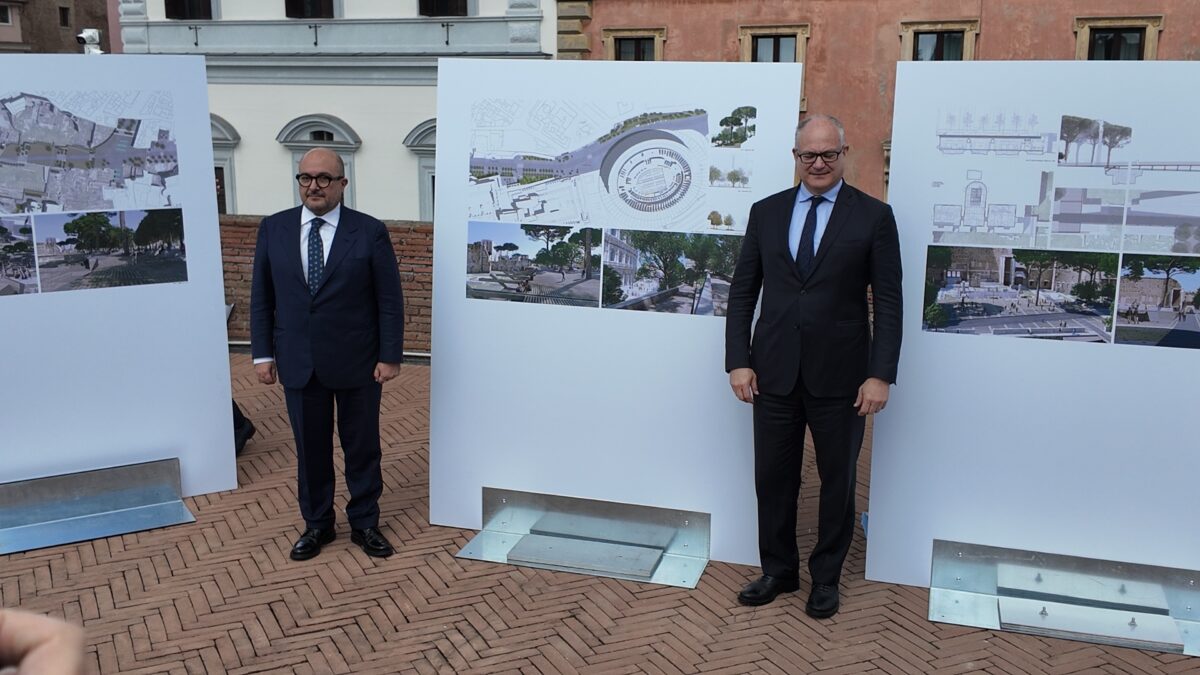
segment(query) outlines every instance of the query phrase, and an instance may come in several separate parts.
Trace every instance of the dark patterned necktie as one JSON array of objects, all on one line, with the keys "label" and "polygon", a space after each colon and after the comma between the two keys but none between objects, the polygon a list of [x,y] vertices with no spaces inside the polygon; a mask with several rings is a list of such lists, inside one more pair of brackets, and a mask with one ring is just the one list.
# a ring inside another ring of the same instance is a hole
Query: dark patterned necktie
[{"label": "dark patterned necktie", "polygon": [[311,222],[310,231],[308,237],[308,284],[312,295],[316,295],[323,273],[324,253],[322,239],[320,235],[320,228],[326,223],[320,218],[314,218]]},{"label": "dark patterned necktie", "polygon": [[802,278],[807,277],[814,257],[814,243],[817,218],[817,207],[826,199],[820,195],[815,195],[810,198],[810,205],[805,220],[796,256],[796,264]]}]

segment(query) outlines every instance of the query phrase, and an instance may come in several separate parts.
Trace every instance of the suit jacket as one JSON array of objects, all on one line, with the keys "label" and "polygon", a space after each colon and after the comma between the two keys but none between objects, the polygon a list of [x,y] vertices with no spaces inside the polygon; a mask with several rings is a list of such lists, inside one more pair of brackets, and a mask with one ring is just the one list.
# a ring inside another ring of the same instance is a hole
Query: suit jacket
[{"label": "suit jacket", "polygon": [[[726,332],[726,371],[747,366],[755,369],[759,391],[784,396],[796,386],[798,372],[809,392],[816,397],[852,396],[869,376],[895,383],[901,340],[901,264],[897,228],[891,207],[843,182],[806,279],[799,274],[787,238],[798,186],[765,198],[752,206],[728,301]],[[867,285],[872,287],[874,302],[874,334],[868,324]],[[761,310],[751,338],[751,325],[761,289]]]},{"label": "suit jacket", "polygon": [[403,350],[403,301],[397,262],[385,225],[377,219],[343,206],[317,293],[311,295],[301,261],[301,207],[297,207],[266,217],[260,225],[254,259],[251,298],[251,337],[253,358],[274,357],[280,381],[285,388],[303,388],[314,374],[329,389],[347,389],[371,384],[376,363],[401,363]]}]

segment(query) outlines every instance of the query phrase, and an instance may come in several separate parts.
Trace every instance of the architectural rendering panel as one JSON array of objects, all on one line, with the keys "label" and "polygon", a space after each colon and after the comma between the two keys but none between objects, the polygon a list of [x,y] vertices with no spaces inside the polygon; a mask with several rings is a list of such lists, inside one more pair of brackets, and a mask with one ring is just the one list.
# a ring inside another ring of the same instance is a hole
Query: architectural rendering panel
[{"label": "architectural rendering panel", "polygon": [[178,189],[178,154],[173,126],[174,110],[171,93],[160,91],[85,91],[41,92],[0,90],[0,213],[143,209],[181,205]]},{"label": "architectural rendering panel", "polygon": [[1118,256],[1112,253],[1034,249],[928,246],[922,324],[924,331],[949,333],[1090,342],[1110,342]]},{"label": "architectural rendering panel", "polygon": [[588,307],[599,307],[601,232],[594,228],[577,228],[531,224],[501,223],[471,221],[468,226],[466,294],[469,298]]},{"label": "architectural rendering panel", "polygon": [[604,232],[603,306],[615,309],[715,316],[726,316],[729,289],[742,241],[742,236],[690,233],[671,233],[610,229]]},{"label": "architectural rendering panel", "polygon": [[681,232],[744,232],[746,212],[754,199],[755,153],[763,151],[757,141],[758,111],[754,105],[656,105],[646,103],[488,98],[476,101],[471,111],[473,124],[468,189],[468,217],[479,220],[603,228],[608,223],[639,229]]},{"label": "architectural rendering panel", "polygon": [[1168,347],[1200,348],[1200,255],[1143,255],[1136,254],[1123,256],[1117,308],[1116,343]]},{"label": "architectural rendering panel", "polygon": [[[1189,382],[1198,357],[1200,273],[1200,139],[1188,114],[1200,107],[1200,62],[1193,61],[1020,61],[1004,60],[897,64],[887,195],[899,225],[904,278],[905,343],[889,408],[874,418],[867,578],[923,586],[931,584],[931,542],[941,540],[1178,568],[1200,558],[1200,538],[1179,537],[1181,519],[1162,515],[1192,513],[1200,454],[1180,450],[1179,422],[1196,415]],[[1142,345],[1186,347],[1182,349],[1145,349]]]}]

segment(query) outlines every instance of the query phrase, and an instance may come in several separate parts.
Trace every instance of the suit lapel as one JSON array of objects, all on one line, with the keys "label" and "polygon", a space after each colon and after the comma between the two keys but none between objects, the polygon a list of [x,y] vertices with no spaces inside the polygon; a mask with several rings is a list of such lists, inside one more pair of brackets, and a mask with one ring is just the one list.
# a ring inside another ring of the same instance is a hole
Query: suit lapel
[{"label": "suit lapel", "polygon": [[345,256],[353,247],[359,235],[359,224],[347,208],[343,205],[341,216],[332,241],[329,255],[324,267],[322,278],[317,290],[318,294],[329,279],[332,273]]},{"label": "suit lapel", "polygon": [[795,206],[799,185],[784,193],[787,195],[780,201],[775,217],[770,221],[778,224],[778,231],[771,235],[777,242],[778,250],[782,251],[784,258],[784,263],[792,269],[794,274],[799,277],[789,239],[791,221]]},{"label": "suit lapel", "polygon": [[295,277],[307,290],[308,286],[304,271],[301,250],[300,234],[302,225],[300,221],[301,215],[301,209],[295,209],[294,213],[287,216],[284,223],[283,232],[285,257],[288,266],[294,270]]},{"label": "suit lapel", "polygon": [[838,237],[843,233],[856,199],[856,192],[844,182],[836,200],[808,275],[811,278],[818,268],[831,247]]}]

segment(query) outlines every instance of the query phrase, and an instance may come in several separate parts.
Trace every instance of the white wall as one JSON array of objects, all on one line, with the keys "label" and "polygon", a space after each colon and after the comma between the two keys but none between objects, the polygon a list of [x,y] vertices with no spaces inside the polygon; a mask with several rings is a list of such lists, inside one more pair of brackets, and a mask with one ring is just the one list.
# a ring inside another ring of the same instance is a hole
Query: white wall
[{"label": "white wall", "polygon": [[1038,131],[1058,137],[1062,114],[1101,119],[1133,127],[1133,142],[1113,155],[1121,161],[1200,161],[1200,136],[1180,132],[1178,111],[1200,108],[1195,87],[1163,87],[1162,83],[1200,81],[1200,64],[1192,62],[1064,62],[901,63],[898,69],[889,196],[899,222],[905,278],[905,336],[898,381],[886,412],[874,420],[867,578],[928,586],[932,541],[936,539],[1188,569],[1200,566],[1200,537],[1195,536],[1196,478],[1200,473],[1193,421],[1197,413],[1194,379],[1200,368],[1200,350],[1103,343],[1084,343],[922,332],[922,306],[927,246],[931,243],[933,203],[961,204],[966,170],[982,171],[991,203],[1037,204],[1040,172],[1053,170],[1057,187],[1168,189],[1200,190],[1200,183],[1180,172],[1146,171],[1129,187],[1101,168],[1059,168],[1055,151],[1041,155],[940,154],[936,128],[947,114],[983,116],[1036,115]]},{"label": "white wall", "polygon": [[302,115],[324,113],[340,118],[358,133],[363,143],[354,160],[356,208],[382,219],[418,220],[419,216],[417,157],[402,142],[414,126],[435,116],[436,87],[419,86],[389,87],[356,86],[352,87],[281,85],[213,85],[209,86],[211,111],[229,121],[242,138],[234,153],[238,212],[263,216],[294,206],[296,190],[291,152],[275,139],[282,128],[291,120]]},{"label": "white wall", "polygon": [[221,251],[213,186],[212,153],[203,59],[191,56],[112,55],[98,58],[81,55],[7,55],[2,58],[5,75],[0,94],[53,92],[69,99],[76,115],[141,115],[125,106],[156,98],[159,106],[143,108],[158,116],[166,110],[159,95],[169,93],[174,115],[160,125],[170,127],[178,147],[179,175],[171,202],[183,206],[188,281],[0,297],[1,356],[0,361],[0,483],[169,458],[180,459],[184,493],[190,495],[236,488]]},{"label": "white wall", "polygon": [[[430,464],[430,520],[436,524],[475,528],[481,525],[481,491],[484,486],[704,512],[712,515],[712,559],[757,564],[750,406],[735,400],[723,369],[724,318],[472,299],[466,297],[466,246],[468,242],[469,158],[474,143],[494,141],[505,153],[530,150],[554,154],[585,145],[630,116],[649,111],[708,110],[711,134],[719,118],[740,105],[758,106],[757,136],[739,150],[742,161],[753,165],[754,181],[727,210],[743,220],[752,201],[792,186],[793,162],[789,155],[799,103],[800,64],[672,63],[464,60],[439,61],[438,206],[435,228]],[[597,188],[587,208],[592,228],[638,228],[620,217],[618,198]],[[699,221],[720,202],[706,179],[710,152],[705,148],[688,155],[695,168]],[[689,232],[695,223],[674,212],[644,229]],[[554,114],[530,114],[542,101]],[[473,105],[486,99],[490,104],[473,117]],[[571,189],[582,195],[588,183],[583,179]]]}]

